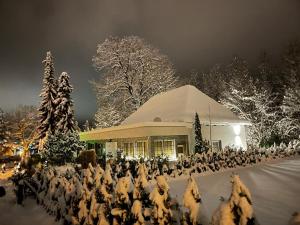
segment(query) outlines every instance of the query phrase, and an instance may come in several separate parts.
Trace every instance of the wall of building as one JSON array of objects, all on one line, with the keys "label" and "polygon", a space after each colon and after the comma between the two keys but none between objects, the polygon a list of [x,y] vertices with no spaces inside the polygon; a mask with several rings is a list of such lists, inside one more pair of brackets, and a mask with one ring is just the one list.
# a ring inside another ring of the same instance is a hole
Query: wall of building
[{"label": "wall of building", "polygon": [[[243,149],[247,149],[246,140],[245,125],[216,125],[215,126],[211,126],[211,139],[212,141],[216,141],[221,140],[222,148],[226,146],[230,146],[234,145],[238,147],[242,147]],[[204,139],[209,140],[210,140],[210,126],[206,125],[202,125],[202,134]]]},{"label": "wall of building", "polygon": [[[154,156],[154,149],[153,145],[155,140],[163,139],[171,139],[175,140],[174,148],[176,151],[176,156],[178,156],[178,147],[183,150],[186,155],[193,153],[194,149],[194,140],[195,142],[194,131],[191,124],[186,126],[168,127],[153,126],[147,127],[149,126],[126,129],[110,131],[109,132],[97,131],[90,132],[82,138],[84,141],[93,142],[97,142],[102,143],[105,149],[105,142],[117,142],[117,148],[122,149],[125,143],[135,143],[139,141],[143,141],[147,142],[147,149],[149,152],[149,156]],[[246,149],[246,134],[244,125],[212,125],[211,128],[211,141],[220,141],[220,147],[223,148],[226,146],[232,146],[234,145]],[[202,125],[202,133],[204,140],[210,141],[210,126],[206,125]]]}]

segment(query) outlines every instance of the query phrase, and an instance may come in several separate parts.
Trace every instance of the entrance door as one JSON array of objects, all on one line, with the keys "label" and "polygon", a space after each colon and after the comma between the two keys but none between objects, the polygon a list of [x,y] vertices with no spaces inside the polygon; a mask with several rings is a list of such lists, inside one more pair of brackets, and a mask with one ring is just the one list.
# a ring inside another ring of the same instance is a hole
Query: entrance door
[{"label": "entrance door", "polygon": [[186,149],[184,144],[178,144],[177,147],[177,157],[180,157],[182,155],[186,155]]}]

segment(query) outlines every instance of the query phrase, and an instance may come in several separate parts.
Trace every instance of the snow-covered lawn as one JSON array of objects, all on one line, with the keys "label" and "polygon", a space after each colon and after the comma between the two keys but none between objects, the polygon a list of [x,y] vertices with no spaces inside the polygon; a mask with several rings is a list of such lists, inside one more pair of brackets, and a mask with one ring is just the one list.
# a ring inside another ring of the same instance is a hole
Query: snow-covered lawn
[{"label": "snow-covered lawn", "polygon": [[[196,175],[195,179],[199,186],[202,197],[202,204],[200,209],[202,217],[202,221],[205,225],[209,221],[213,212],[218,207],[220,196],[229,197],[231,190],[230,175],[234,172],[238,173],[251,192],[254,205],[254,210],[258,220],[261,225],[283,225],[287,224],[293,212],[300,211],[300,158],[277,161],[276,163],[261,165],[206,175]],[[5,179],[0,179],[0,185],[4,185],[7,191],[7,195],[0,199],[0,225],[29,225],[36,224],[43,225],[60,224],[54,221],[54,217],[47,214],[45,210],[32,199],[26,199],[24,208],[15,204],[15,198],[12,189],[12,184]],[[178,179],[169,179],[170,191],[173,196],[177,196],[178,200],[182,204],[183,193],[187,184],[187,179],[178,178]]]},{"label": "snow-covered lawn", "polygon": [[[259,165],[251,167],[216,173],[209,175],[202,176],[200,175],[195,177],[196,181],[199,185],[199,189],[202,195],[202,205],[200,209],[203,223],[207,224],[207,219],[211,220],[211,215],[220,203],[219,198],[221,196],[228,198],[231,192],[230,175],[234,172],[238,173],[241,179],[251,192],[254,206],[254,211],[259,223],[262,225],[286,225],[295,211],[300,212],[300,158],[297,159],[285,160],[271,164]],[[169,181],[171,196],[178,196],[178,200],[182,203],[182,198],[186,185],[186,180],[180,179],[171,181]]]},{"label": "snow-covered lawn", "polygon": [[2,174],[0,178],[0,185],[5,187],[6,191],[6,195],[0,199],[0,225],[59,225],[54,219],[55,217],[48,215],[46,211],[39,205],[37,205],[35,199],[27,198],[24,203],[24,207],[16,204],[16,200],[15,195],[13,191],[13,186],[12,182],[7,180],[8,175],[12,172],[7,172],[9,173]]}]

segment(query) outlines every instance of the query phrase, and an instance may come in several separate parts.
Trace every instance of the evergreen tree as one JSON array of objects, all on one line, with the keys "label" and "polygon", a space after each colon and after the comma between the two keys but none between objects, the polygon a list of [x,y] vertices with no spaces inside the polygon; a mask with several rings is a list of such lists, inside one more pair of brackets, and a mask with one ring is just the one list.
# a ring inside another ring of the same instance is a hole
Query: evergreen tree
[{"label": "evergreen tree", "polygon": [[150,194],[149,190],[149,186],[147,178],[147,168],[144,163],[142,163],[138,165],[137,178],[135,179],[133,195],[133,199],[141,201],[141,204],[145,207],[150,207],[151,203],[149,199],[149,194]]},{"label": "evergreen tree", "polygon": [[55,133],[54,135],[50,135],[44,145],[45,152],[44,150],[42,153],[42,158],[48,162],[49,164],[56,165],[63,165],[66,163],[70,162],[74,162],[75,157],[78,153],[78,152],[84,148],[84,144],[79,140],[79,136],[77,132],[69,132],[65,133]]},{"label": "evergreen tree", "polygon": [[43,144],[48,136],[54,133],[55,129],[55,102],[57,95],[57,82],[54,76],[54,67],[53,58],[51,52],[47,52],[46,58],[43,62],[44,66],[44,70],[43,87],[40,96],[42,99],[42,101],[38,110],[39,111],[40,119],[40,124],[38,130],[39,130],[40,148],[41,149],[43,148]]},{"label": "evergreen tree", "polygon": [[184,194],[183,197],[183,204],[188,210],[188,212],[183,215],[183,223],[186,225],[195,225],[199,224],[198,218],[199,216],[200,207],[201,197],[197,184],[195,180],[191,175],[188,180],[188,184]]},{"label": "evergreen tree", "polygon": [[114,207],[111,211],[111,213],[113,217],[113,224],[132,224],[132,220],[131,216],[130,211],[132,204],[130,196],[131,196],[130,190],[132,184],[130,175],[123,177],[119,178],[115,188],[115,202]]},{"label": "evergreen tree", "polygon": [[58,80],[57,98],[56,98],[55,102],[56,108],[55,112],[56,122],[56,131],[64,133],[76,131],[76,125],[74,119],[73,101],[72,101],[71,97],[71,93],[73,89],[69,82],[70,77],[69,76],[66,72],[63,72],[60,76]]},{"label": "evergreen tree", "polygon": [[212,218],[211,225],[221,225],[225,224],[232,225],[254,225],[258,223],[255,219],[253,210],[252,206],[252,202],[251,195],[247,187],[243,184],[238,175],[233,175],[231,183],[232,183],[232,192],[230,197],[227,201],[222,203],[213,215]]},{"label": "evergreen tree", "polygon": [[195,153],[200,153],[205,150],[204,141],[203,143],[201,128],[200,120],[197,112],[195,115],[194,127],[195,135]]},{"label": "evergreen tree", "polygon": [[171,203],[171,199],[169,195],[169,189],[170,189],[168,184],[166,181],[164,176],[157,176],[156,179],[157,182],[155,187],[154,187],[152,192],[151,192],[149,197],[153,204],[153,211],[152,209],[153,219],[152,224],[157,224],[164,225],[173,224],[172,217],[172,212],[170,208]]}]

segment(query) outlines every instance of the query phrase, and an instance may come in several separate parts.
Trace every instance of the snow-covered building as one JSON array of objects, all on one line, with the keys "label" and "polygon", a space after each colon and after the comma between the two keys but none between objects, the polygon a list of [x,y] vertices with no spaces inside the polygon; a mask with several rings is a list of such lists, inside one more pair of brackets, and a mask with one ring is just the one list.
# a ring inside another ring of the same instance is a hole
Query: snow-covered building
[{"label": "snow-covered building", "polygon": [[248,121],[240,119],[228,109],[208,96],[203,93],[193,86],[186,85],[181,87],[159,94],[151,98],[136,111],[123,121],[121,125],[113,127],[93,130],[88,132],[84,132],[80,134],[81,140],[86,141],[89,148],[94,148],[99,152],[116,155],[118,150],[123,151],[124,154],[131,157],[166,155],[171,158],[175,158],[180,154],[189,154],[193,152],[194,146],[194,133],[193,124],[196,112],[198,113],[202,129],[203,138],[208,141],[214,149],[220,149],[226,146],[234,146],[246,148],[246,140],[245,125],[249,125]]}]

